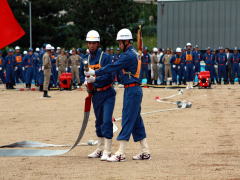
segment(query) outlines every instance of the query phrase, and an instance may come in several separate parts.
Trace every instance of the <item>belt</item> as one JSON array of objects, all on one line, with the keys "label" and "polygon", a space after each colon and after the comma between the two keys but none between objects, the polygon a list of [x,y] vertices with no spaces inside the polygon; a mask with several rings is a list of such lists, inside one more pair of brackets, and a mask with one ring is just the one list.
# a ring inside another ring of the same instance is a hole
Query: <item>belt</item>
[{"label": "belt", "polygon": [[207,64],[205,65],[211,66],[213,64]]},{"label": "belt", "polygon": [[103,91],[105,91],[111,87],[112,87],[112,84],[110,84],[101,88],[98,88],[94,89],[98,92]]},{"label": "belt", "polygon": [[124,88],[133,87],[141,85],[137,83],[130,83],[132,84],[128,84],[124,85]]},{"label": "belt", "polygon": [[186,62],[186,64],[192,64],[192,62]]},{"label": "belt", "polygon": [[224,64],[218,64],[221,65],[226,65]]}]

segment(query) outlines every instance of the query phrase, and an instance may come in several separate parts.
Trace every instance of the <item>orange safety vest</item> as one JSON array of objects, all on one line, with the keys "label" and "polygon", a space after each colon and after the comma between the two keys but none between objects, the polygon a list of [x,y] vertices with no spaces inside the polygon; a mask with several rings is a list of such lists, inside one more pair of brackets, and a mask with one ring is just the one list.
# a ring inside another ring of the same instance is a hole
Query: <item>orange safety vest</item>
[{"label": "orange safety vest", "polygon": [[[138,61],[137,70],[135,74],[130,73],[132,72],[126,72],[123,68],[122,70],[123,74],[127,74],[132,76],[136,78],[139,78],[140,76],[141,67],[142,61],[141,60],[141,56],[138,56]],[[136,51],[135,53],[137,54]]]},{"label": "orange safety vest", "polygon": [[16,56],[16,61],[17,63],[21,63],[22,61],[22,56]]},{"label": "orange safety vest", "polygon": [[2,65],[2,62],[3,64],[1,57],[0,59],[0,65]]},{"label": "orange safety vest", "polygon": [[193,59],[193,58],[192,54],[187,54],[186,52],[186,61],[192,61]]},{"label": "orange safety vest", "polygon": [[94,70],[97,70],[101,68],[101,62],[103,54],[103,51],[102,51],[99,59],[99,63],[94,65],[90,65],[90,54],[88,57],[88,63],[89,65],[88,64],[89,68],[90,68]]},{"label": "orange safety vest", "polygon": [[181,62],[181,58],[176,58],[174,62],[176,64],[180,64]]}]

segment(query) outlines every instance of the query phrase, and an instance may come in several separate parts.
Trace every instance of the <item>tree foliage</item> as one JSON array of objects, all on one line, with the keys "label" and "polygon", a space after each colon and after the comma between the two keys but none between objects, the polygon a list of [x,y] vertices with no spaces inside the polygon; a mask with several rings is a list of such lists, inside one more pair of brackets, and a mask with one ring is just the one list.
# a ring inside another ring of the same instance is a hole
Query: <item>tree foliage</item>
[{"label": "tree foliage", "polygon": [[[94,29],[100,33],[102,46],[105,47],[116,44],[116,33],[122,28],[129,28],[133,31],[133,35],[135,36],[139,22],[139,18],[143,17],[142,15],[146,8],[143,9],[141,4],[138,4],[131,0],[57,0],[34,0],[32,3],[32,22],[33,44],[34,47],[40,47],[44,43],[50,43],[55,46],[59,46],[68,48],[75,47],[81,47],[85,45],[85,38],[88,31]],[[29,47],[29,5],[27,0],[9,0],[9,3],[16,17],[27,34],[20,40],[15,43],[23,47]],[[152,6],[146,11],[147,16],[151,14]],[[148,16],[143,18],[148,19]]]}]

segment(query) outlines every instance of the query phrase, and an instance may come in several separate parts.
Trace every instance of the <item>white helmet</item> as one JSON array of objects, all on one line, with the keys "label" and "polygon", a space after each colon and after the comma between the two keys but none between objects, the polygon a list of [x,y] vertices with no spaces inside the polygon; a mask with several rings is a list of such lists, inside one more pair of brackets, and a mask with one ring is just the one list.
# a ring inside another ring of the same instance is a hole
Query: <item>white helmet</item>
[{"label": "white helmet", "polygon": [[153,49],[153,52],[158,52],[158,50],[155,46]]},{"label": "white helmet", "polygon": [[27,53],[27,51],[24,51],[23,54],[26,55]]},{"label": "white helmet", "polygon": [[182,52],[181,48],[179,47],[177,47],[176,50],[176,52]]},{"label": "white helmet", "polygon": [[34,50],[37,52],[41,51],[40,50],[38,47]]},{"label": "white helmet", "polygon": [[122,29],[118,32],[116,40],[118,41],[119,40],[132,40],[133,39],[131,31],[129,29],[123,28],[125,29]]},{"label": "white helmet", "polygon": [[46,50],[52,50],[52,46],[49,44],[46,45]]},{"label": "white helmet", "polygon": [[21,47],[17,46],[16,45],[15,50],[20,50],[20,48]]},{"label": "white helmet", "polygon": [[191,46],[193,45],[189,42],[185,45],[187,46]]},{"label": "white helmet", "polygon": [[55,50],[55,47],[53,46],[52,45],[51,50]]},{"label": "white helmet", "polygon": [[61,48],[59,47],[57,47],[57,50],[61,50]]},{"label": "white helmet", "polygon": [[92,30],[88,32],[86,37],[86,41],[89,42],[100,42],[100,36],[98,32],[94,30]]}]

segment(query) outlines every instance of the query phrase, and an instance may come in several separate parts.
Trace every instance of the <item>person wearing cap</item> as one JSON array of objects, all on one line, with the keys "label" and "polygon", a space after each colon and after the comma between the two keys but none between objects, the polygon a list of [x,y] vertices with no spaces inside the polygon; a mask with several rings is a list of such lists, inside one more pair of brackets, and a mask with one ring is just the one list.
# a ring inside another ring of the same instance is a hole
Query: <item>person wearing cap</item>
[{"label": "person wearing cap", "polygon": [[[39,87],[39,91],[43,91],[44,77],[44,71],[43,66],[44,68],[43,63],[43,57],[46,52],[46,45],[48,44],[44,43],[42,48],[39,54],[39,58],[38,67],[39,67],[37,75],[37,80]],[[52,45],[48,46],[49,47]]]},{"label": "person wearing cap", "polygon": [[194,74],[194,67],[195,69],[193,58],[192,46],[191,43],[187,43],[186,46],[186,50],[187,48],[186,52],[183,55],[183,56],[185,63],[185,73],[186,75],[187,87],[185,88],[190,89],[188,88],[193,88]]},{"label": "person wearing cap", "polygon": [[4,65],[3,67],[4,60],[2,56],[2,52],[0,49],[0,78],[3,84],[5,84],[4,70]]},{"label": "person wearing cap", "polygon": [[[144,47],[143,52],[143,54],[141,58],[142,63],[141,64],[141,71],[140,78],[142,82],[142,79],[146,78],[147,80],[149,79],[148,74],[148,67],[150,63],[151,65],[151,58],[149,53],[148,52],[147,47]],[[157,50],[155,49],[154,49],[155,51]]]},{"label": "person wearing cap", "polygon": [[176,53],[172,56],[170,61],[171,65],[172,79],[173,85],[177,85],[178,82],[177,77],[180,73],[179,70],[180,72],[180,66],[182,59],[182,51],[180,47],[176,48]]},{"label": "person wearing cap", "polygon": [[73,80],[73,82],[78,82],[77,83],[77,84],[75,83],[75,87],[80,86],[81,86],[83,82],[80,82],[79,71],[81,60],[80,56],[76,53],[76,49],[74,48],[73,47],[72,51],[71,55],[72,54],[69,58],[69,65],[71,69]]},{"label": "person wearing cap", "polygon": [[58,74],[58,79],[60,78],[61,74],[65,73],[66,71],[67,73],[68,68],[67,70],[68,64],[68,59],[67,57],[64,49],[61,49],[61,51],[60,55],[57,56],[56,63]]},{"label": "person wearing cap", "polygon": [[240,83],[240,69],[239,65],[240,61],[240,55],[237,47],[235,47],[233,51],[232,66],[232,75],[233,83],[236,77],[238,78],[239,85]]},{"label": "person wearing cap", "polygon": [[119,59],[120,55],[120,51],[121,53],[120,48],[117,48],[116,50],[116,54],[115,54],[112,62],[115,62]]},{"label": "person wearing cap", "polygon": [[224,53],[224,49],[223,47],[219,47],[219,52],[216,56],[216,61],[218,65],[218,82],[220,85],[223,77],[224,80],[224,84],[227,84],[226,70],[227,56],[225,52]]},{"label": "person wearing cap", "polygon": [[232,63],[233,59],[233,55],[234,54],[230,53],[230,49],[229,48],[225,48],[225,52],[227,57],[226,68],[226,83],[229,84],[229,83],[234,84],[234,79],[232,79],[232,68],[233,64]]},{"label": "person wearing cap", "polygon": [[164,55],[162,59],[162,63],[164,64],[164,73],[165,71],[164,78],[164,84],[165,86],[170,78],[170,84],[172,84],[172,79],[171,64],[172,52],[170,48],[167,48],[166,50],[166,54]]},{"label": "person wearing cap", "polygon": [[[112,146],[113,128],[112,117],[115,103],[115,99],[116,93],[112,85],[113,81],[113,74],[106,74],[102,76],[87,76],[85,80],[89,83],[93,83],[94,89],[92,100],[95,117],[96,119],[95,124],[96,130],[96,134],[98,138],[98,146],[95,151],[88,155],[89,158],[101,158],[102,161],[106,161],[111,155],[112,151]],[[103,52],[100,48],[100,36],[98,32],[94,30],[90,30],[87,34],[86,38],[87,46],[89,50],[90,54],[86,55],[85,59],[88,65],[88,67],[96,70],[107,65],[112,63],[112,59],[111,56]],[[82,64],[81,69],[82,76],[84,77],[84,69]]]},{"label": "person wearing cap", "polygon": [[122,129],[117,138],[120,144],[118,151],[106,160],[112,162],[121,162],[126,160],[126,147],[130,139],[131,134],[135,142],[140,142],[141,152],[135,156],[133,156],[133,160],[150,160],[151,156],[146,138],[146,133],[142,117],[141,116],[141,104],[143,95],[141,85],[140,87],[141,81],[139,77],[141,68],[141,60],[138,56],[137,52],[132,45],[132,39],[133,41],[131,30],[124,28],[119,31],[117,35],[117,39],[119,46],[123,52],[120,57],[116,62],[107,65],[103,67],[98,70],[89,69],[89,71],[84,73],[87,76],[91,75],[102,76],[115,72],[120,71],[122,72],[121,81],[120,81],[124,86],[123,108],[122,113]]},{"label": "person wearing cap", "polygon": [[107,47],[105,51],[105,53],[109,55],[110,53],[110,48]]},{"label": "person wearing cap", "polygon": [[[157,81],[158,79],[159,73],[158,75],[159,71],[158,66],[159,61],[158,56],[158,51],[156,47],[155,49],[154,47],[153,52],[151,56],[151,61],[152,77],[153,83],[154,85],[158,85]],[[152,84],[151,82],[150,84]]]},{"label": "person wearing cap", "polygon": [[6,89],[16,89],[14,88],[15,84],[15,73],[14,75],[15,64],[14,53],[13,49],[9,49],[8,52],[8,53],[4,60],[3,66],[6,71]]},{"label": "person wearing cap", "polygon": [[30,90],[32,82],[34,73],[34,68],[33,70],[34,64],[34,63],[36,60],[37,59],[33,52],[33,49],[31,48],[29,48],[28,53],[24,58],[23,63],[25,70],[25,78],[26,88],[29,88]]},{"label": "person wearing cap", "polygon": [[24,71],[25,70],[23,66],[23,59],[22,55],[20,51],[20,47],[18,46],[16,46],[15,49],[15,53],[14,57],[15,63],[15,79],[16,83],[17,83],[21,82],[18,80],[21,80],[24,84],[25,80]]},{"label": "person wearing cap", "polygon": [[56,56],[60,55],[61,51],[61,48],[59,47],[57,47],[56,54]]},{"label": "person wearing cap", "polygon": [[211,51],[211,49],[212,48],[208,47],[205,54],[203,56],[203,61],[204,61],[206,65],[205,66],[205,70],[210,72],[211,82],[213,84],[215,84],[214,79],[214,62],[215,64],[214,59],[215,58]]},{"label": "person wearing cap", "polygon": [[199,51],[199,47],[197,44],[194,49],[193,54],[194,68],[195,66],[194,73],[196,75],[198,75],[200,71],[200,63],[202,59],[202,54],[200,50]]},{"label": "person wearing cap", "polygon": [[43,92],[43,97],[46,98],[50,98],[50,96],[48,94],[48,90],[50,81],[51,71],[52,65],[51,60],[52,46],[49,44],[47,44],[46,47],[46,51],[43,56],[42,61],[43,59],[42,69],[44,73],[44,77],[43,90],[44,94]]},{"label": "person wearing cap", "polygon": [[109,53],[110,56],[112,60],[113,61],[115,54],[114,53],[114,49],[115,48],[111,47]]}]

